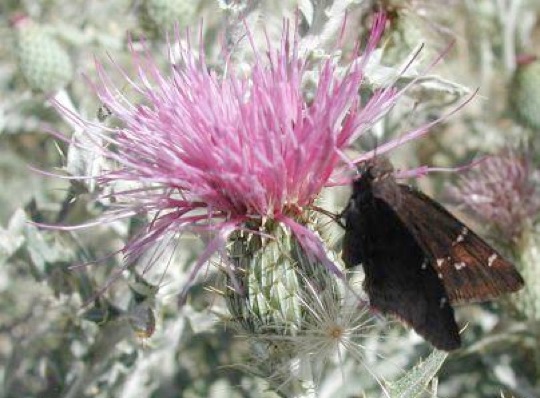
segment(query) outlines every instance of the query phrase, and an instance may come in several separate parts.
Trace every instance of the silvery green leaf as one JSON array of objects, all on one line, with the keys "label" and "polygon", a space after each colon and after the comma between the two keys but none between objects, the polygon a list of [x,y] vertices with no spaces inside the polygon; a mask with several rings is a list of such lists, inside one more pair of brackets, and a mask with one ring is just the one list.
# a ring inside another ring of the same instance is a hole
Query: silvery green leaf
[{"label": "silvery green leaf", "polygon": [[421,46],[417,46],[410,53],[400,64],[389,66],[383,64],[384,49],[376,49],[370,56],[365,69],[366,76],[366,80],[376,88],[389,86],[393,84],[403,85],[415,80],[415,85],[432,92],[441,92],[459,96],[471,93],[471,88],[443,78],[437,75],[427,75],[420,56],[422,50]]},{"label": "silvery green leaf", "polygon": [[33,225],[27,224],[24,229],[24,235],[26,242],[26,249],[34,267],[40,275],[46,273],[46,265],[53,263],[67,261],[70,259],[72,252],[60,242],[54,234],[49,231],[42,231]]},{"label": "silvery green leaf", "polygon": [[198,334],[212,331],[215,327],[218,320],[216,316],[212,314],[204,313],[197,311],[190,305],[186,304],[183,309],[183,314],[185,318],[189,323],[192,329],[193,333]]},{"label": "silvery green leaf", "polygon": [[4,264],[23,244],[25,239],[22,234],[22,230],[26,221],[26,217],[22,209],[18,209],[13,215],[9,222],[8,228],[4,229],[0,227],[0,265]]},{"label": "silvery green leaf", "polygon": [[23,209],[17,209],[13,214],[9,222],[8,227],[9,232],[13,234],[21,234],[23,231],[27,220],[26,215]]},{"label": "silvery green leaf", "polygon": [[[301,51],[314,52],[328,47],[330,48],[335,47],[336,39],[339,35],[344,23],[346,13],[349,8],[354,2],[353,0],[313,0],[311,1],[305,1],[300,5],[301,9],[310,25],[309,30],[300,43]],[[308,5],[303,3],[312,3]]]},{"label": "silvery green leaf", "polygon": [[461,96],[473,93],[472,92],[471,88],[467,86],[445,79],[440,76],[436,75],[427,75],[419,77],[416,81],[416,84],[425,89],[429,91],[445,93],[450,94],[457,96]]},{"label": "silvery green leaf", "polygon": [[[95,177],[100,173],[103,159],[95,150],[96,142],[91,141],[88,134],[81,131],[75,131],[72,136],[72,141],[68,149],[66,169],[69,174],[75,176]],[[87,185],[90,192],[94,191],[95,185],[95,181],[92,179],[84,180]]]},{"label": "silvery green leaf", "polygon": [[388,383],[387,390],[390,398],[418,398],[424,395],[428,391],[427,387],[437,373],[448,356],[447,352],[438,350],[434,350],[426,359],[418,364],[398,380]]},{"label": "silvery green leaf", "polygon": [[384,65],[382,60],[384,55],[384,49],[379,48],[373,51],[370,55],[364,71],[368,82],[375,87],[386,87],[392,85],[398,78],[413,78],[419,76],[418,59],[419,47],[416,47],[401,63],[392,66]]},{"label": "silvery green leaf", "polygon": [[300,0],[298,6],[300,11],[304,16],[305,19],[309,25],[311,25],[313,21],[314,12],[314,8],[311,0]]}]

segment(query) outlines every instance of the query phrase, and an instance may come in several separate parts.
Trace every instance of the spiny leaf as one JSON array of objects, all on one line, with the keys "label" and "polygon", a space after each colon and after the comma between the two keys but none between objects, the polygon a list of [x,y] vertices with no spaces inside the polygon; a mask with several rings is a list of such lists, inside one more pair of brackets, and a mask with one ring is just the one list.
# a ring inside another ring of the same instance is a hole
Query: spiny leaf
[{"label": "spiny leaf", "polygon": [[387,389],[391,398],[416,398],[420,397],[426,392],[426,388],[428,384],[436,375],[449,354],[444,351],[434,350],[425,360],[416,365],[413,369],[408,372],[400,379],[389,384]]}]

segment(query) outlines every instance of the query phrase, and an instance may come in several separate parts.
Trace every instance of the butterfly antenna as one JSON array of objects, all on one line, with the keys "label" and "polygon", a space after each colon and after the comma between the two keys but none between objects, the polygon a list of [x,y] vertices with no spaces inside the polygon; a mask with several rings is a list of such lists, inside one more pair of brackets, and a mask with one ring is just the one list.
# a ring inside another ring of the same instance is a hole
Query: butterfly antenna
[{"label": "butterfly antenna", "polygon": [[310,208],[311,209],[320,213],[326,216],[334,221],[338,224],[343,228],[345,227],[342,221],[342,213],[338,214],[333,213],[325,209],[315,205],[311,205]]}]

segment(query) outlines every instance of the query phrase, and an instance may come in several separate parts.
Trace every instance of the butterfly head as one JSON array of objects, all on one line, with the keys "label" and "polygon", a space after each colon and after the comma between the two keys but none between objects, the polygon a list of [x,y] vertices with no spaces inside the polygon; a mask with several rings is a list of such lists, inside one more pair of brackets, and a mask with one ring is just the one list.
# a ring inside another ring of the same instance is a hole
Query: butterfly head
[{"label": "butterfly head", "polygon": [[360,190],[368,188],[377,183],[389,178],[393,175],[394,168],[388,158],[380,156],[369,160],[359,165],[358,170],[358,177],[354,180],[353,185],[355,190],[359,189]]},{"label": "butterfly head", "polygon": [[368,204],[376,197],[393,203],[399,206],[400,200],[400,196],[399,187],[394,178],[394,169],[389,159],[385,157],[378,156],[360,165],[358,169],[359,176],[354,180],[352,185],[353,191],[351,198],[357,205]]}]

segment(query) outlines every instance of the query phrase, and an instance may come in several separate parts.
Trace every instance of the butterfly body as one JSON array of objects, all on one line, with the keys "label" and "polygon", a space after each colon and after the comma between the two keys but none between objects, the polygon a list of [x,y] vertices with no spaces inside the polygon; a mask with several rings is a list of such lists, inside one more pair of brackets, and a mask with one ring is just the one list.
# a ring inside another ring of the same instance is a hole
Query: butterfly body
[{"label": "butterfly body", "polygon": [[353,193],[343,214],[345,221],[345,233],[343,245],[343,259],[348,268],[362,263],[365,274],[364,288],[369,297],[371,306],[382,313],[394,315],[410,326],[437,348],[445,350],[457,349],[460,345],[459,328],[455,321],[452,304],[488,300],[504,293],[515,291],[523,286],[523,279],[511,264],[434,200],[409,186],[397,183],[393,177],[393,167],[386,158],[380,158],[363,172],[353,184]]}]

